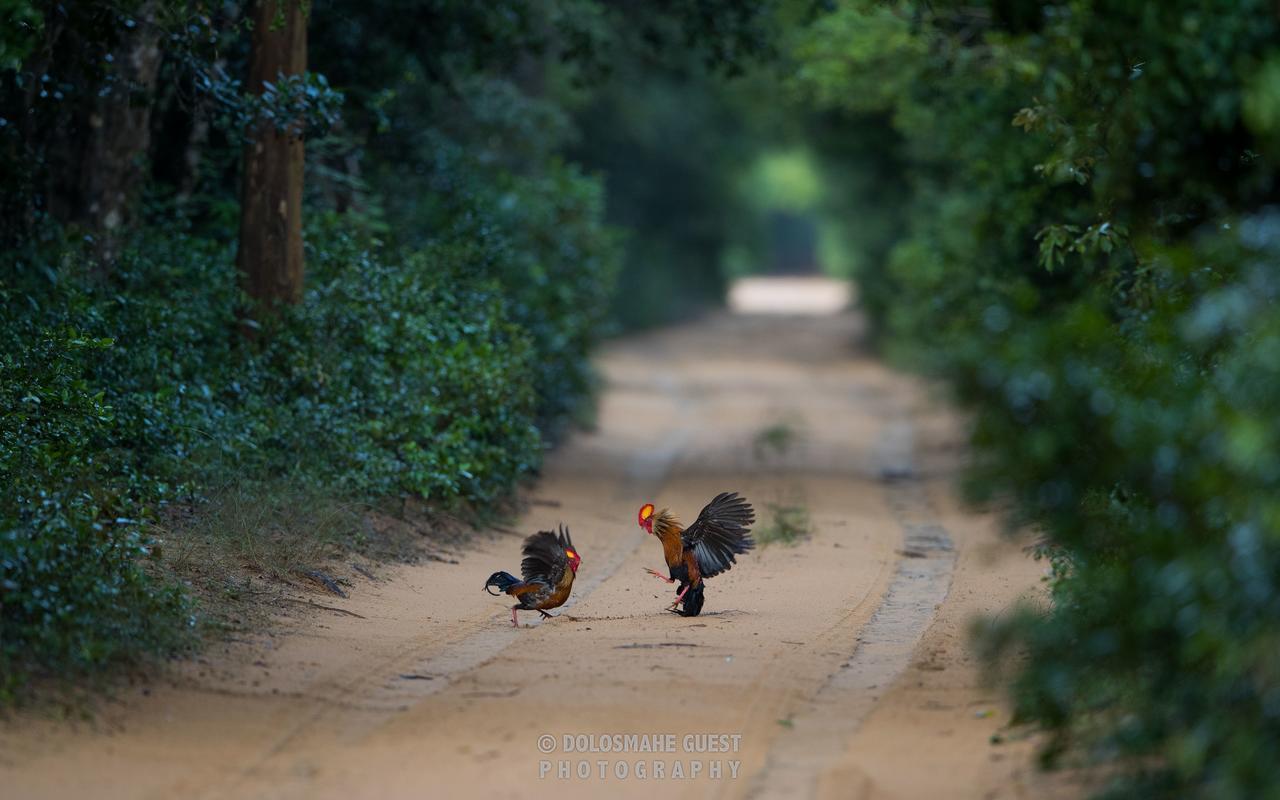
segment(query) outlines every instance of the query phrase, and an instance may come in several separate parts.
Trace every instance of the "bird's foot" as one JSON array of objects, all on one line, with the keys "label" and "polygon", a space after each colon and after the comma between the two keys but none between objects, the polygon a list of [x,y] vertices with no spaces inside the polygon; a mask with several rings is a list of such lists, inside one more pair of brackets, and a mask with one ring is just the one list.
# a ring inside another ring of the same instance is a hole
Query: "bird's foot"
[{"label": "bird's foot", "polygon": [[542,618],[547,619],[551,619],[555,617],[555,615],[550,614],[544,610],[540,609],[537,609]]},{"label": "bird's foot", "polygon": [[691,588],[692,588],[692,584],[688,584],[678,593],[675,600],[669,608],[669,610],[674,611],[678,608]]},{"label": "bird's foot", "polygon": [[664,581],[669,584],[676,583],[675,579],[671,578],[660,573],[650,568],[644,568],[646,572]]}]

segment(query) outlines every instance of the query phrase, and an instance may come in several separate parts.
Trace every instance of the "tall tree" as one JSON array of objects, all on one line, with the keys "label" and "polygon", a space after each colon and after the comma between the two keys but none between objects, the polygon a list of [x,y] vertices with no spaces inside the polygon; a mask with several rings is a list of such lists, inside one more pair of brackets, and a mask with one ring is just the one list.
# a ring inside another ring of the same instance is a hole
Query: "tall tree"
[{"label": "tall tree", "polygon": [[[245,290],[261,310],[300,301],[303,286],[302,207],[304,156],[303,133],[292,126],[282,126],[267,117],[256,121],[244,149],[240,229],[237,261]],[[259,96],[280,79],[305,73],[307,58],[307,11],[302,0],[253,0],[253,22],[248,89]]]},{"label": "tall tree", "polygon": [[88,116],[88,133],[78,189],[83,203],[80,216],[97,234],[97,251],[103,265],[109,264],[115,255],[116,233],[127,220],[129,202],[137,190],[145,173],[139,162],[145,158],[150,144],[150,127],[152,103],[161,56],[159,44],[163,32],[156,21],[158,0],[144,0],[134,14],[136,20],[121,39],[114,55],[118,68],[106,84],[106,91],[98,92]]}]

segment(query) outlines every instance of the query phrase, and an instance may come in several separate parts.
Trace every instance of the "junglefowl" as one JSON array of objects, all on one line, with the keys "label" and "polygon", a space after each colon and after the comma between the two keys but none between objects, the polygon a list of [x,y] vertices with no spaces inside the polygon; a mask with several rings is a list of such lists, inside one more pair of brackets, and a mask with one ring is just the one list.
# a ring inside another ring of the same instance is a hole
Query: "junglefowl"
[{"label": "junglefowl", "polygon": [[[735,556],[753,549],[755,545],[748,528],[755,520],[752,506],[736,493],[721,493],[703,508],[696,521],[685,529],[667,509],[655,512],[653,503],[647,503],[639,510],[638,519],[640,527],[660,539],[670,577],[646,568],[647,572],[669,583],[679,582],[676,599],[668,610],[687,616],[697,616],[704,605],[704,580],[729,570],[736,561]],[[682,611],[675,612],[682,603]]]},{"label": "junglefowl", "polygon": [[568,530],[561,524],[558,534],[548,531],[541,531],[528,537],[523,544],[523,559],[521,565],[522,580],[504,571],[494,572],[486,582],[484,589],[495,597],[499,595],[489,590],[494,588],[517,599],[517,604],[512,606],[512,623],[518,628],[517,610],[536,610],[545,618],[552,617],[545,610],[563,605],[568,598],[581,560],[574,548]]}]

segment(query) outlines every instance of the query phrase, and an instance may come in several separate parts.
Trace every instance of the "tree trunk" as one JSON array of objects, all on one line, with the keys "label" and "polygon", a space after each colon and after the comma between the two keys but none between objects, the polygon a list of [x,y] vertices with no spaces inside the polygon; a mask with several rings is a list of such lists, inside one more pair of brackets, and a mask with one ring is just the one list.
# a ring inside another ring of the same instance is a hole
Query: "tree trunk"
[{"label": "tree trunk", "polygon": [[107,267],[114,258],[118,231],[127,222],[130,202],[145,175],[143,160],[149,150],[151,109],[161,55],[159,44],[161,31],[156,22],[157,0],[145,0],[133,16],[138,22],[122,39],[114,54],[119,67],[111,79],[109,91],[98,98],[89,112],[87,136],[80,175],[81,219],[96,232],[96,248],[101,268]]},{"label": "tree trunk", "polygon": [[[269,122],[249,132],[250,140],[244,149],[240,231],[237,261],[245,291],[255,302],[257,313],[268,312],[279,305],[299,302],[303,287],[302,206],[304,145],[300,134],[282,132]],[[302,0],[255,0],[249,72],[248,91],[261,94],[264,82],[276,82],[279,76],[300,74],[306,71],[306,20]]]},{"label": "tree trunk", "polygon": [[[201,92],[196,97],[190,112],[191,125],[183,151],[178,193],[176,199],[179,206],[186,205],[200,184],[202,162],[212,128],[212,118],[216,111],[213,101],[207,93]],[[211,63],[210,74],[219,75],[225,71],[226,62],[225,58],[217,58]],[[221,32],[228,23],[217,23],[216,31]]]}]

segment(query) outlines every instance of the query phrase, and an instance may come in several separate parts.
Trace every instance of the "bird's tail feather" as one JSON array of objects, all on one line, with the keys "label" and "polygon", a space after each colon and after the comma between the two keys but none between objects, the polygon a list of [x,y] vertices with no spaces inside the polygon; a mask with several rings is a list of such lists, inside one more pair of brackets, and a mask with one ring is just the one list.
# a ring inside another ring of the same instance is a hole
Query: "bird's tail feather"
[{"label": "bird's tail feather", "polygon": [[[509,593],[512,588],[521,584],[523,582],[505,571],[499,571],[492,574],[485,583],[485,590],[494,596],[503,593]],[[498,589],[498,594],[490,591],[492,587]]]}]

